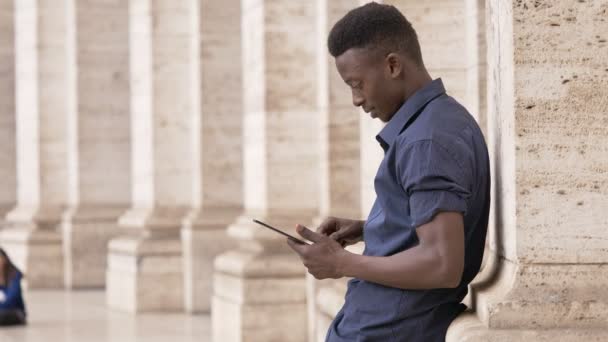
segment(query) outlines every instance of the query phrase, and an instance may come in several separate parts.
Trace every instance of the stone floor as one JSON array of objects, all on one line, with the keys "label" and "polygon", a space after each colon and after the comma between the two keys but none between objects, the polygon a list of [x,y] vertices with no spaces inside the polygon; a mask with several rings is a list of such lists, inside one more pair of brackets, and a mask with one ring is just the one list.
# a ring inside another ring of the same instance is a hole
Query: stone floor
[{"label": "stone floor", "polygon": [[210,329],[210,319],[209,315],[163,314],[143,314],[135,316],[130,314],[108,310],[105,306],[104,292],[100,291],[30,291],[25,298],[29,313],[27,326],[15,328],[0,328],[0,342],[60,342],[64,341],[75,342],[129,342],[133,341],[142,342],[209,342],[211,334]]}]

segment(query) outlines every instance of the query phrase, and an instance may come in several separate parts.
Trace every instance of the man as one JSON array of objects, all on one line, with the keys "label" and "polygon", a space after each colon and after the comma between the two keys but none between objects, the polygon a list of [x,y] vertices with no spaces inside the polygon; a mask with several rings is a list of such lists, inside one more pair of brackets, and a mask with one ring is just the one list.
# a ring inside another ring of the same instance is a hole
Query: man
[{"label": "man", "polygon": [[[308,271],[318,279],[350,277],[344,305],[332,323],[326,337],[326,341],[444,341],[447,327],[465,307],[461,302],[467,292],[467,286],[479,271],[487,228],[490,199],[490,180],[488,152],[480,129],[468,111],[447,94],[440,79],[432,80],[424,66],[416,33],[404,16],[393,6],[370,3],[351,11],[335,24],[328,38],[328,46],[341,76],[352,90],[353,104],[387,124],[376,137],[385,154],[374,181],[377,198],[366,221],[335,218],[327,218],[315,232],[298,225],[297,232],[315,244],[304,246],[288,239],[289,245],[299,254]],[[344,251],[343,246],[362,240],[366,241],[363,256]]]}]

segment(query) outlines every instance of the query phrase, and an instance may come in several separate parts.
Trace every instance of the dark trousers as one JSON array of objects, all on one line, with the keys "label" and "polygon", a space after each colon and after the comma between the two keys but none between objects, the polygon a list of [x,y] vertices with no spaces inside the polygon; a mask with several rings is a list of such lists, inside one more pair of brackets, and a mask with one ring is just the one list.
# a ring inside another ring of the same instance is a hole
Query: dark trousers
[{"label": "dark trousers", "polygon": [[9,309],[11,310],[4,309],[0,309],[0,326],[7,326],[22,325],[26,324],[26,320],[25,315],[23,311],[18,309]]}]

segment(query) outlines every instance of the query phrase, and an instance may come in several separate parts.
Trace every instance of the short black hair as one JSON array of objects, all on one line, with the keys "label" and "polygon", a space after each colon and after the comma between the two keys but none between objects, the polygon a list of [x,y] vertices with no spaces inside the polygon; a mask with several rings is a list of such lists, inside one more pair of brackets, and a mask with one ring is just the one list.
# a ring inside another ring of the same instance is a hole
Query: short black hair
[{"label": "short black hair", "polygon": [[411,24],[399,10],[393,6],[371,2],[350,11],[334,25],[328,36],[328,47],[330,54],[334,57],[338,57],[351,48],[366,48],[381,49],[383,53],[394,52],[401,52],[407,55],[419,65],[423,65],[420,47],[417,35]]}]

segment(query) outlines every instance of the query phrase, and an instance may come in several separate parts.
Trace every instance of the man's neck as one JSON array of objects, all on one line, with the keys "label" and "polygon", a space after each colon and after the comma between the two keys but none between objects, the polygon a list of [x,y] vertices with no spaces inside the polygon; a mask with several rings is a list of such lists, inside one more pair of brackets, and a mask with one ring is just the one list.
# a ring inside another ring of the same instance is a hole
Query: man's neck
[{"label": "man's neck", "polygon": [[426,69],[422,70],[419,70],[410,81],[407,86],[405,90],[405,102],[410,98],[418,91],[426,86],[432,82],[432,79]]}]

